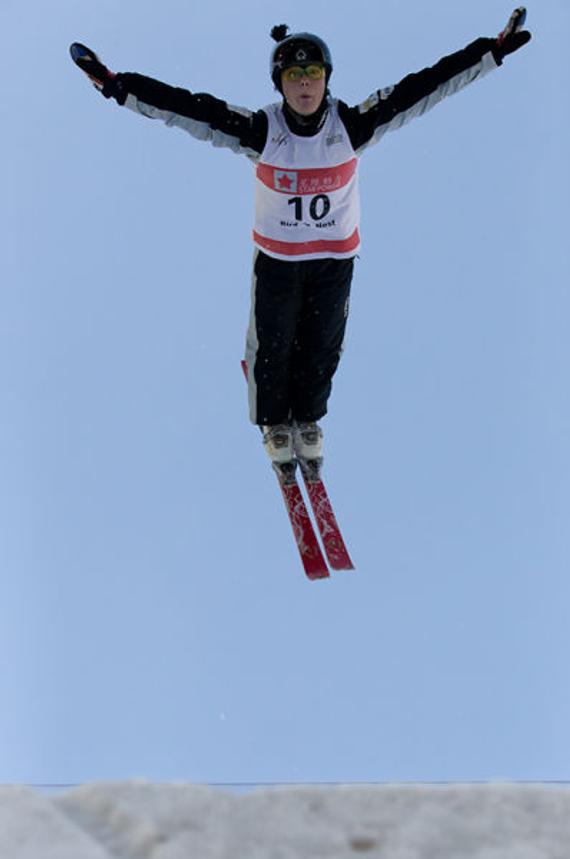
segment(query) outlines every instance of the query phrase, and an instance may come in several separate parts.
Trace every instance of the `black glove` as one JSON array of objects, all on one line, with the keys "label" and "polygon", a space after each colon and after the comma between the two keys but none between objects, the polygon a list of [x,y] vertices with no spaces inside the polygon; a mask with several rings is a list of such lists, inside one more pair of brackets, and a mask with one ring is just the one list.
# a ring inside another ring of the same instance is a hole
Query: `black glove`
[{"label": "black glove", "polygon": [[523,7],[518,7],[513,12],[504,30],[500,33],[492,50],[495,59],[498,64],[502,64],[503,57],[517,50],[531,40],[531,32],[522,29],[526,18],[526,9]]},{"label": "black glove", "polygon": [[119,104],[124,104],[127,94],[124,90],[120,76],[110,71],[99,59],[93,51],[80,43],[73,43],[70,47],[70,53],[73,60],[76,64],[89,78],[95,87],[107,98],[115,98]]}]

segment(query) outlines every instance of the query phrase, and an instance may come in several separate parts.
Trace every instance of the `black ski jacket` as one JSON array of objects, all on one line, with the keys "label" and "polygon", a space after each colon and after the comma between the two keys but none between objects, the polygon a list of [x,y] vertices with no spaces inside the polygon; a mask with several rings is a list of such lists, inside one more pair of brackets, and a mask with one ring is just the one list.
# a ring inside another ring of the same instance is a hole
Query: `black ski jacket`
[{"label": "black ski jacket", "polygon": [[[339,100],[339,113],[357,155],[377,141],[388,131],[395,130],[430,109],[447,96],[453,94],[502,63],[495,39],[479,38],[461,50],[443,58],[433,66],[405,77],[398,84],[375,91],[362,103],[351,107]],[[268,120],[264,110],[253,111],[231,105],[211,95],[173,87],[137,73],[119,73],[114,79],[110,94],[119,103],[149,118],[160,119],[170,126],[180,127],[194,137],[245,155],[255,162],[259,160],[267,138]],[[314,133],[317,129],[297,124],[291,113],[285,110],[288,123],[294,133],[304,135]]]}]

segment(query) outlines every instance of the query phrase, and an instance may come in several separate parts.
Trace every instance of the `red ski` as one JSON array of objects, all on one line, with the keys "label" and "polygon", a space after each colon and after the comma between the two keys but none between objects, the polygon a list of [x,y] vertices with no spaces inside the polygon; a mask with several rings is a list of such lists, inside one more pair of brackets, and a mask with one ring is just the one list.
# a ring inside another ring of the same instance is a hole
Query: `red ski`
[{"label": "red ski", "polygon": [[329,563],[333,570],[353,570],[354,566],[349,555],[339,527],[325,486],[320,474],[321,460],[299,460],[307,491]]},{"label": "red ski", "polygon": [[292,462],[273,466],[278,478],[295,539],[306,576],[312,580],[326,578],[330,576],[327,564],[324,558],[296,477],[296,460]]}]

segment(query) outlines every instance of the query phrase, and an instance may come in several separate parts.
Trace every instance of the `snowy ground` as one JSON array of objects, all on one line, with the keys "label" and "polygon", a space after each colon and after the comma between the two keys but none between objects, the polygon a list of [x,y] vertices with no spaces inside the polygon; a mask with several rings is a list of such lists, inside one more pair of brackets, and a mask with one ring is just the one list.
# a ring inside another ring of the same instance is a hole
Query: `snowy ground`
[{"label": "snowy ground", "polygon": [[508,785],[309,787],[262,789],[243,795],[207,787],[184,785],[158,785],[142,782],[85,785],[55,796],[20,787],[0,787],[0,856],[6,859],[350,859],[357,856],[366,859],[568,859],[570,855],[570,789],[563,787]]}]

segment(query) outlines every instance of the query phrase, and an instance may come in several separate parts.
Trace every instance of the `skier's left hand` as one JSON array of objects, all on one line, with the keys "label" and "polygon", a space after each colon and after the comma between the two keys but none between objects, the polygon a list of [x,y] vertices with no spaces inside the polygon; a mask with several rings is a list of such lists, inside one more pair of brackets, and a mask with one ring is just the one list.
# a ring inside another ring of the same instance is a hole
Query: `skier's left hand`
[{"label": "skier's left hand", "polygon": [[531,38],[531,33],[526,30],[522,30],[526,17],[526,11],[525,7],[518,7],[513,12],[506,26],[501,32],[497,38],[495,47],[493,53],[497,62],[501,63],[504,56],[517,50],[528,42]]},{"label": "skier's left hand", "polygon": [[96,88],[102,91],[105,85],[114,75],[100,60],[98,56],[90,49],[78,42],[75,42],[70,45],[70,53],[73,60],[76,64],[89,78]]}]

